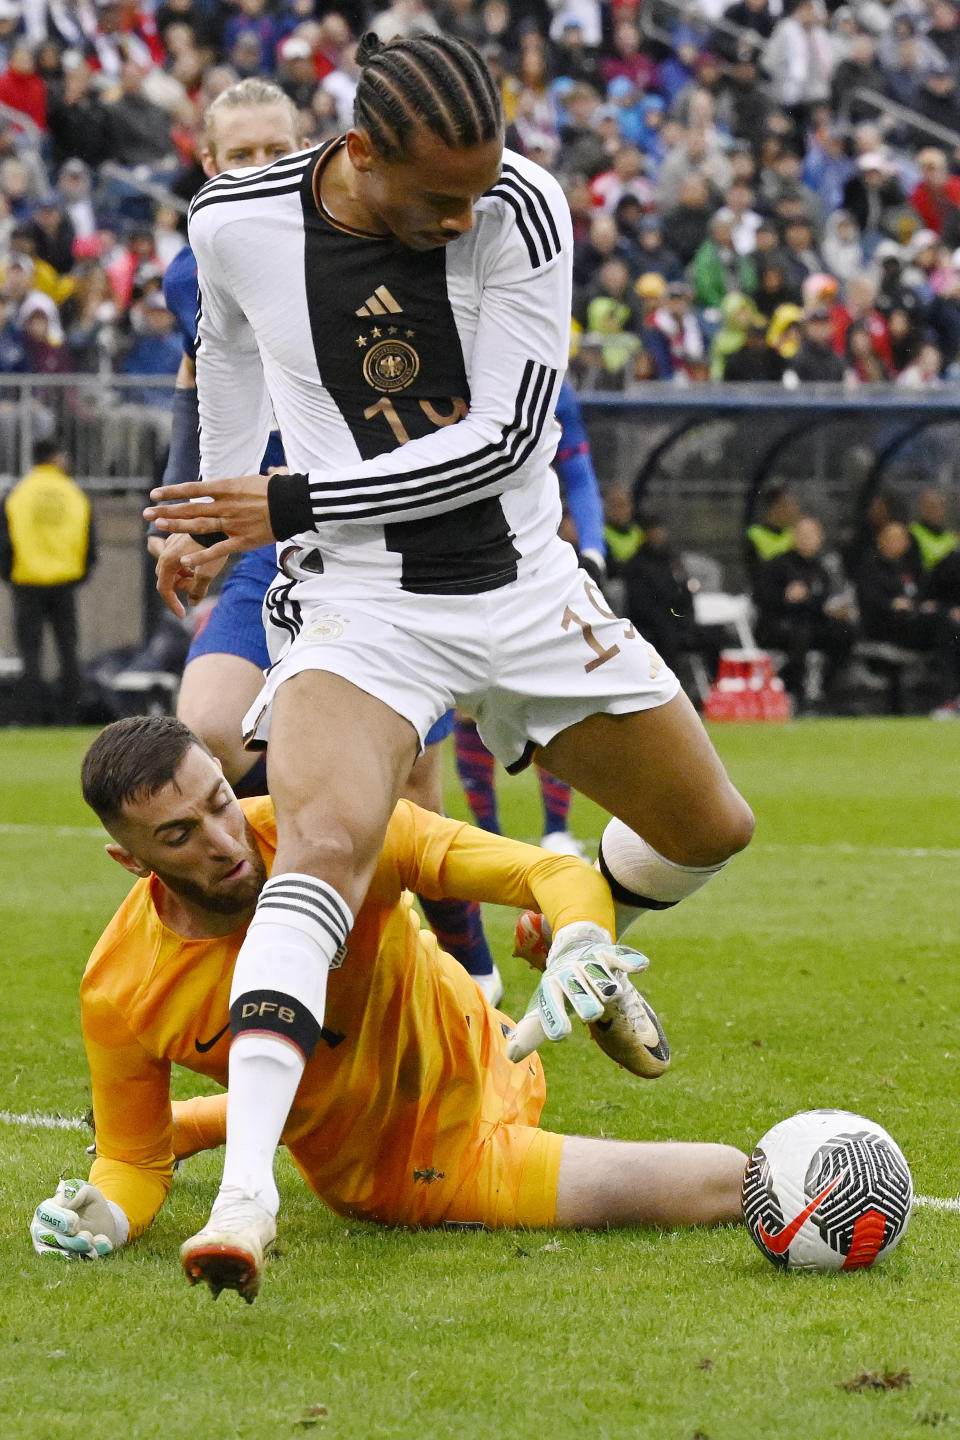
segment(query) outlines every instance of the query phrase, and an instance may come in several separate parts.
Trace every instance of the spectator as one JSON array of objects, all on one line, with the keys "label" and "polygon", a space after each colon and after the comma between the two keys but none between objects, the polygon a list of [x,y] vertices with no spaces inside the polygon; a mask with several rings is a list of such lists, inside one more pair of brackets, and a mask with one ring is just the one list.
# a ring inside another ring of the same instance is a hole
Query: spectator
[{"label": "spectator", "polygon": [[82,162],[94,168],[111,155],[111,128],[110,109],[91,90],[92,71],[86,63],[79,61],[66,71],[62,94],[51,98],[48,117],[50,135],[56,161]]},{"label": "spectator", "polygon": [[[224,45],[227,50],[233,50],[239,40],[254,37],[258,48],[258,69],[260,73],[272,74],[274,63],[274,54],[278,38],[277,26],[271,15],[267,13],[265,0],[237,0],[237,10],[227,21],[224,31]],[[398,20],[396,33],[400,33],[400,24]]]},{"label": "spectator", "polygon": [[293,34],[280,42],[277,51],[278,62],[277,81],[299,110],[309,110],[318,84],[312,49],[307,40]]},{"label": "spectator", "polygon": [[614,23],[612,37],[612,54],[601,59],[600,66],[603,85],[608,86],[615,78],[624,77],[638,90],[646,92],[656,87],[656,65],[641,49],[642,38],[639,28],[631,16],[621,11]]},{"label": "spectator", "polygon": [[799,118],[805,118],[811,106],[830,98],[835,62],[829,34],[824,24],[826,11],[820,0],[797,0],[787,16],[778,22],[763,51],[762,64],[771,81],[778,103]]},{"label": "spectator", "polygon": [[636,553],[644,539],[644,531],[638,523],[634,514],[632,496],[625,486],[615,484],[608,487],[603,497],[604,509],[604,534],[607,550],[607,564],[608,574],[611,579],[622,577],[625,566]]},{"label": "spectator", "polygon": [[845,303],[834,310],[834,347],[837,353],[845,356],[853,365],[860,379],[874,381],[890,378],[893,372],[893,359],[886,322],[875,306],[876,284],[868,273],[862,272],[848,279],[845,288]]},{"label": "spectator", "polygon": [[55,192],[49,191],[35,202],[33,214],[32,233],[36,257],[46,262],[61,275],[65,275],[71,270],[73,262],[73,245],[75,234],[71,221],[61,206],[59,198]]},{"label": "spectator", "polygon": [[22,21],[22,6],[19,0],[0,0],[0,67],[6,69],[13,46],[17,41]]},{"label": "spectator", "polygon": [[142,166],[154,172],[171,172],[176,166],[176,157],[171,135],[171,122],[169,113],[146,97],[144,90],[145,69],[135,59],[123,62],[121,74],[122,94],[110,107],[110,156],[120,164],[136,168]]},{"label": "spectator", "polygon": [[849,607],[831,597],[832,580],[823,560],[824,532],[818,520],[804,515],[795,521],[792,547],[756,568],[753,598],[757,608],[757,641],[765,648],[786,651],[787,659],[780,675],[798,713],[806,707],[809,657],[813,651],[824,656],[823,697],[828,707],[832,707],[839,675],[856,638]]},{"label": "spectator", "polygon": [[800,289],[788,281],[786,264],[783,251],[778,249],[756,255],[756,266],[758,284],[755,299],[758,310],[766,317],[772,317],[776,310],[787,304],[795,304],[800,298]]},{"label": "spectator", "polygon": [[894,234],[896,220],[905,203],[903,191],[889,158],[878,150],[859,155],[857,162],[857,170],[844,187],[843,206],[852,216],[864,240],[871,252],[882,236]]},{"label": "spectator", "polygon": [[827,270],[839,280],[844,282],[864,267],[863,247],[856,222],[848,210],[838,209],[828,216],[822,246],[823,259]]},{"label": "spectator", "polygon": [[644,165],[642,152],[635,145],[623,144],[615,153],[611,169],[597,175],[590,184],[594,204],[610,215],[624,196],[632,196],[644,207],[651,204],[654,196],[653,187],[643,174]]},{"label": "spectator", "polygon": [[729,382],[778,383],[782,380],[786,365],[779,351],[769,344],[767,338],[767,324],[762,316],[756,316],[749,324],[746,330],[744,343],[726,358],[722,379]]},{"label": "spectator", "polygon": [[732,213],[732,245],[739,255],[748,256],[753,254],[756,248],[756,234],[762,218],[754,207],[755,197],[753,188],[747,180],[734,176],[726,191],[724,207]]},{"label": "spectator", "polygon": [[0,102],[25,115],[42,131],[47,130],[47,97],[45,81],[37,74],[32,47],[24,40],[18,40],[11,46],[7,67],[0,77]]},{"label": "spectator", "polygon": [[823,260],[815,246],[809,221],[801,216],[795,216],[787,221],[784,227],[784,244],[781,252],[787,286],[795,293],[802,293],[804,281],[810,276],[823,271]]},{"label": "spectator", "polygon": [[9,306],[11,316],[16,324],[22,328],[30,311],[41,309],[47,314],[53,336],[59,339],[59,317],[57,305],[51,297],[35,286],[36,267],[32,258],[26,254],[14,252],[10,256],[3,275],[2,293]]},{"label": "spectator", "polygon": [[947,65],[955,70],[960,64],[960,19],[956,5],[949,0],[933,0],[928,31],[928,39],[943,57]]},{"label": "spectator", "polygon": [[916,503],[916,518],[908,528],[917,546],[924,571],[928,573],[933,572],[940,563],[957,550],[959,537],[956,528],[950,525],[949,498],[943,491],[931,488],[922,492]]},{"label": "spectator", "polygon": [[692,601],[689,578],[684,569],[680,555],[671,545],[668,527],[658,515],[645,516],[642,542],[624,564],[621,571],[626,597],[625,614],[670,667],[676,670],[682,652],[693,647]]},{"label": "spectator", "polygon": [[[776,22],[770,7],[769,0],[736,0],[723,11],[723,18],[727,23],[750,33],[755,39],[748,53],[755,55],[763,50],[763,43],[771,38]],[[712,49],[719,55],[732,62],[742,59],[744,53],[741,47],[741,37],[734,38],[725,30],[718,30],[711,40]]]},{"label": "spectator", "polygon": [[855,579],[863,634],[868,639],[933,653],[938,660],[941,695],[946,702],[960,692],[960,610],[942,608],[935,601],[924,599],[921,566],[907,526],[895,520],[884,525],[862,559]]},{"label": "spectator", "polygon": [[[183,352],[183,341],[174,332],[174,317],[167,308],[161,294],[155,293],[147,296],[143,303],[143,331],[134,341],[123,361],[123,373],[141,376],[177,375]],[[172,407],[173,394],[171,389],[147,387],[141,392],[136,392],[136,399],[153,408],[168,410]]]},{"label": "spectator", "polygon": [[721,325],[712,338],[710,352],[710,378],[717,381],[724,379],[729,358],[746,344],[748,331],[762,319],[749,298],[737,291],[726,295],[721,305]]},{"label": "spectator", "polygon": [[[955,131],[960,131],[960,96],[958,96],[956,75],[946,67],[929,71],[925,76],[915,103],[915,108],[920,115],[934,123]],[[918,126],[915,133],[918,144],[926,140],[926,132]]]},{"label": "spectator", "polygon": [[682,265],[688,265],[706,237],[708,227],[714,208],[711,203],[710,193],[706,180],[699,174],[690,174],[682,183],[677,205],[663,216],[661,233],[664,245],[676,254]]},{"label": "spectator", "polygon": [[657,214],[646,214],[638,225],[638,267],[641,272],[654,272],[660,274],[669,282],[681,279],[683,274],[683,267],[676,253],[664,244],[662,236],[662,222]]},{"label": "spectator", "polygon": [[843,361],[834,351],[831,343],[832,325],[830,309],[824,306],[818,306],[811,311],[801,323],[802,338],[800,347],[789,367],[801,383],[840,383],[843,379],[845,368]]},{"label": "spectator", "polygon": [[574,309],[574,320],[582,337],[581,348],[575,358],[581,371],[589,370],[598,388],[622,388],[629,363],[640,347],[639,333],[643,323],[642,307],[630,286],[630,275],[627,265],[621,259],[611,258],[601,266],[595,281]]},{"label": "spectator", "polygon": [[0,295],[0,374],[20,374],[26,371],[26,357],[22,331],[12,318],[11,307],[6,298]]},{"label": "spectator", "polygon": [[77,268],[74,292],[65,303],[62,310],[62,320],[73,369],[82,372],[96,372],[105,353],[111,352],[115,347],[114,325],[118,317],[118,308],[105,270],[96,262],[89,261]]},{"label": "spectator", "polygon": [[691,304],[693,288],[684,279],[669,282],[666,294],[654,313],[653,323],[665,337],[670,351],[672,375],[698,381],[707,378],[706,349],[703,331],[698,317]]},{"label": "spectator", "polygon": [[758,567],[794,548],[795,525],[802,514],[797,497],[782,482],[769,482],[758,496],[758,518],[748,526],[745,535],[747,568],[753,587],[756,588]]},{"label": "spectator", "polygon": [[[25,307],[22,316],[23,341],[27,373],[35,375],[57,375],[71,373],[71,357],[67,348],[51,338],[50,316],[45,306],[35,303]],[[62,398],[58,392],[37,390],[34,394],[42,400],[46,399],[54,407],[58,407]]]},{"label": "spectator", "polygon": [[942,384],[941,373],[943,358],[940,350],[935,343],[927,342],[921,344],[913,361],[897,375],[897,383],[904,388],[917,389],[936,388]]},{"label": "spectator", "polygon": [[592,283],[602,265],[607,261],[614,258],[622,259],[630,270],[633,258],[630,243],[620,233],[612,215],[593,213],[586,240],[574,245],[573,278],[575,287],[581,290]]},{"label": "spectator", "polygon": [[712,217],[708,229],[708,237],[698,249],[690,266],[690,276],[693,284],[695,302],[701,307],[711,309],[719,308],[725,296],[733,290],[752,295],[757,285],[756,269],[749,255],[738,254],[733,244],[733,234],[736,218],[733,211],[723,207]]},{"label": "spectator", "polygon": [[165,55],[152,20],[138,12],[135,2],[124,6],[120,0],[95,0],[97,25],[87,47],[92,68],[112,82],[121,80],[124,67],[129,62],[137,64],[145,74],[153,65],[162,63]]},{"label": "spectator", "polygon": [[910,312],[904,307],[897,305],[887,311],[885,316],[887,324],[894,373],[901,379],[904,373],[915,361],[924,339],[924,330],[913,322]]},{"label": "spectator", "polygon": [[7,495],[0,511],[0,576],[11,585],[17,647],[24,667],[18,690],[23,724],[40,725],[45,717],[41,677],[41,655],[44,629],[51,628],[59,659],[55,719],[58,723],[75,724],[79,720],[80,674],[78,661],[75,590],[95,564],[95,544],[90,502],[66,472],[66,457],[56,441],[40,441],[34,448],[34,466]]},{"label": "spectator", "polygon": [[925,228],[941,238],[952,248],[960,244],[960,177],[949,174],[945,153],[934,146],[920,151],[917,158],[922,177],[910,195],[910,204],[919,216]]},{"label": "spectator", "polygon": [[656,324],[656,315],[669,290],[663,276],[653,272],[640,275],[635,285],[635,290],[641,304],[642,314],[639,332],[641,343],[652,372],[641,378],[671,379],[673,374],[672,352],[666,335]]}]

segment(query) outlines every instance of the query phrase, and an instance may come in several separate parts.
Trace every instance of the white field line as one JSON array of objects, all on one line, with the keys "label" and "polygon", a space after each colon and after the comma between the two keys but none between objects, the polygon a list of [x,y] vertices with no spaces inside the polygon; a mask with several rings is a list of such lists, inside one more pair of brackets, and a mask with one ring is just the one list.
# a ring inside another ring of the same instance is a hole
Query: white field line
[{"label": "white field line", "polygon": [[792,844],[759,842],[751,845],[749,853],[757,851],[762,852],[826,854],[855,856],[870,855],[909,859],[960,859],[960,848],[942,847],[922,847],[863,845],[844,842],[834,842],[827,844],[805,843]]},{"label": "white field line", "polygon": [[[906,859],[942,859],[955,860],[960,858],[960,847],[931,847],[860,845],[846,842],[833,842],[828,844],[806,843],[793,844],[756,842],[750,848],[752,853],[797,853],[847,855],[851,856],[872,855]],[[0,835],[22,836],[95,837],[102,838],[106,832],[100,827],[0,822]]]},{"label": "white field line", "polygon": [[924,1208],[943,1212],[960,1213],[960,1197],[946,1198],[921,1195],[915,1195],[915,1205],[920,1208]]},{"label": "white field line", "polygon": [[82,1131],[90,1129],[87,1122],[79,1117],[65,1117],[58,1114],[47,1114],[37,1111],[18,1113],[0,1109],[0,1123],[21,1128],[34,1128],[60,1130]]},{"label": "white field line", "polygon": [[[0,1123],[20,1128],[34,1128],[81,1131],[90,1129],[86,1122],[78,1117],[74,1118],[39,1112],[31,1112],[17,1113],[6,1110],[0,1110]],[[914,1202],[917,1208],[923,1208],[943,1212],[960,1213],[960,1197],[951,1198],[927,1196],[917,1194]]]}]

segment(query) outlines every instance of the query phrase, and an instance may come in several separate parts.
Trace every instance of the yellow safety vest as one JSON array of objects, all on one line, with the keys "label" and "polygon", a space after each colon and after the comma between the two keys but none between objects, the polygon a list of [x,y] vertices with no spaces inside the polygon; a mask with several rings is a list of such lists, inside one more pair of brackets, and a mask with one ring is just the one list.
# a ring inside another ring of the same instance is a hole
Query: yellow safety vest
[{"label": "yellow safety vest", "polygon": [[90,527],[91,504],[81,489],[58,466],[43,464],[34,467],[13,489],[6,498],[5,507],[13,558],[11,580],[14,584],[30,586],[50,586],[80,581],[86,573]]}]

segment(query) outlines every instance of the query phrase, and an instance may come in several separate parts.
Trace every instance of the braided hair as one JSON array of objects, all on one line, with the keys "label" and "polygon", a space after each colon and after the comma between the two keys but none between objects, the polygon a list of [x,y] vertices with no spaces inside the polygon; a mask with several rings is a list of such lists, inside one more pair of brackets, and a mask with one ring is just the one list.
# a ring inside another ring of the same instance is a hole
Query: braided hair
[{"label": "braided hair", "polygon": [[500,136],[503,122],[499,93],[481,57],[470,44],[442,35],[426,35],[396,39],[384,45],[372,31],[362,37],[356,54],[361,70],[354,106],[354,124],[367,132],[377,153],[386,161],[403,157],[417,128],[423,125],[451,149],[472,147]]}]

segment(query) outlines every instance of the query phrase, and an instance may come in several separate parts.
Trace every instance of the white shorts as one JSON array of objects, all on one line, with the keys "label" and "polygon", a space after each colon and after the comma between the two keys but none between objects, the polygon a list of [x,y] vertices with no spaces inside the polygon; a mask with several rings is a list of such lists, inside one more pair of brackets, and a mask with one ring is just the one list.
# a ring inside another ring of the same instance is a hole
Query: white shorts
[{"label": "white shorts", "polygon": [[253,748],[267,743],[271,704],[279,686],[294,675],[311,668],[338,674],[412,722],[422,745],[429,729],[453,705],[475,716],[483,742],[504,766],[515,771],[528,764],[534,752],[563,730],[594,713],[622,714],[661,706],[680,690],[676,676],[629,622],[614,615],[598,587],[578,565],[572,547],[558,539],[547,546],[536,569],[501,588],[477,596],[421,595],[324,574],[291,581],[280,577],[268,593],[263,611],[272,663],[260,695],[244,719],[244,741]]}]

